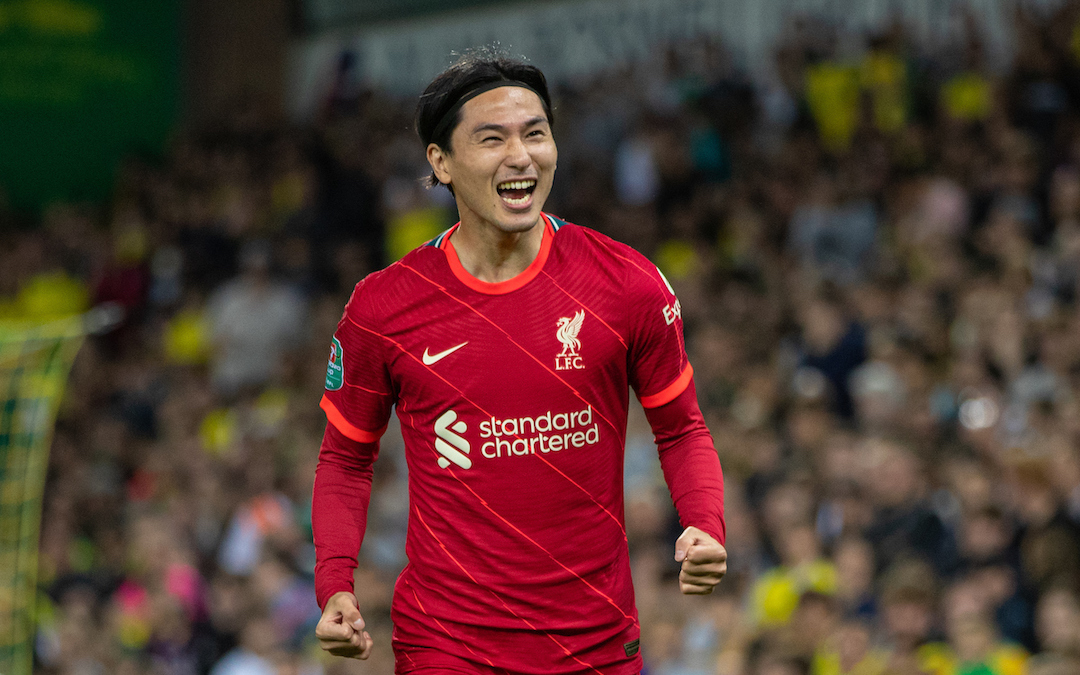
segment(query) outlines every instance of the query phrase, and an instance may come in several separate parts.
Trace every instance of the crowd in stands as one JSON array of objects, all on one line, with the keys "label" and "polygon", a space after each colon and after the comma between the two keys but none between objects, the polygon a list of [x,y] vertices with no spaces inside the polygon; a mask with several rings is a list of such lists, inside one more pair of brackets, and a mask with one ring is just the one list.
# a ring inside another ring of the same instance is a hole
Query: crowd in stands
[{"label": "crowd in stands", "polygon": [[[864,48],[852,51],[835,26],[798,19],[775,51],[774,77],[750,78],[717,43],[704,39],[668,47],[656,59],[555,85],[555,135],[562,155],[548,211],[633,245],[657,263],[680,296],[699,397],[725,471],[729,574],[711,597],[680,597],[672,544],[680,531],[643,413],[632,410],[626,454],[626,515],[647,675],[1074,675],[1080,672],[1080,3],[1070,2],[1045,15],[1015,5],[1015,58],[1006,70],[991,68],[974,19],[947,50],[921,44],[899,23],[859,37]],[[75,365],[53,439],[43,513],[36,673],[43,675],[325,675],[392,672],[389,608],[394,577],[405,563],[406,475],[400,436],[390,425],[375,471],[370,521],[357,572],[357,595],[376,649],[367,663],[322,656],[316,644],[309,494],[325,419],[318,408],[331,336],[354,283],[454,223],[451,195],[424,186],[425,155],[409,126],[415,100],[350,86],[345,69],[316,118],[302,127],[275,119],[254,101],[239,106],[212,128],[179,134],[163,158],[126,161],[107,204],[54,203],[29,227],[0,229],[0,315],[46,318],[109,302],[125,309],[120,326],[87,342]]]}]

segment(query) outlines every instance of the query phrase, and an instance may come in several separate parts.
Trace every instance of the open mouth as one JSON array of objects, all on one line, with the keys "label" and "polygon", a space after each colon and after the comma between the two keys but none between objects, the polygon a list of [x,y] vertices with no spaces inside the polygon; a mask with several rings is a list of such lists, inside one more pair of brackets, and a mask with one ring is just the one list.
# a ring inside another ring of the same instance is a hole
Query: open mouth
[{"label": "open mouth", "polygon": [[536,179],[526,179],[524,180],[506,181],[498,184],[496,187],[499,194],[503,201],[512,206],[520,206],[528,203],[537,183]]}]

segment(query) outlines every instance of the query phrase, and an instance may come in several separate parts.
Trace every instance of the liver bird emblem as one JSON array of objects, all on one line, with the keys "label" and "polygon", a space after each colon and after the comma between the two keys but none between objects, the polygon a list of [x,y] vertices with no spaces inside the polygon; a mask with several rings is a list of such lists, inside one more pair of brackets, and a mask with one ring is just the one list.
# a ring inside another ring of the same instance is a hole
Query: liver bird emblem
[{"label": "liver bird emblem", "polygon": [[579,310],[572,318],[568,317],[562,317],[557,320],[557,338],[562,344],[563,348],[559,356],[576,356],[581,345],[577,337],[582,325],[585,313],[584,310]]}]

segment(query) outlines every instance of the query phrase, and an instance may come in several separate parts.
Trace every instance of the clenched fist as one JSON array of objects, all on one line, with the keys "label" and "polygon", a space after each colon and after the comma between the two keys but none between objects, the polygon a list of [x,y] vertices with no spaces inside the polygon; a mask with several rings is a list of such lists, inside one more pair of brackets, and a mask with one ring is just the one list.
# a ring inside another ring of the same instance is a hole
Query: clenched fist
[{"label": "clenched fist", "polygon": [[678,579],[682,594],[709,594],[725,575],[727,568],[727,555],[725,547],[706,532],[692,526],[686,528],[675,543],[675,560],[683,565]]},{"label": "clenched fist", "polygon": [[367,660],[370,654],[373,642],[368,632],[364,630],[365,624],[358,607],[355,595],[351,593],[340,592],[333,595],[327,602],[315,630],[316,636],[322,649],[334,655]]}]

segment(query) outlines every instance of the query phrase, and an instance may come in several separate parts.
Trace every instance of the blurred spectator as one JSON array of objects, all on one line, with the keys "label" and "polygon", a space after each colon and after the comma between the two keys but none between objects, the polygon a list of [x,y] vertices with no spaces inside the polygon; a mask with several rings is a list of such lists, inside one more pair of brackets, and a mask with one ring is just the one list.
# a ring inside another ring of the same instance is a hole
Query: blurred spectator
[{"label": "blurred spectator", "polygon": [[902,444],[887,439],[870,439],[863,449],[867,456],[871,494],[876,507],[874,517],[866,531],[866,537],[876,551],[879,569],[883,569],[887,562],[905,554],[920,558],[931,564],[937,574],[946,575],[953,572],[957,565],[957,549],[954,536],[927,500],[925,479],[919,458],[909,449]]},{"label": "blurred spectator", "polygon": [[[851,375],[866,359],[866,337],[864,327],[850,318],[840,298],[835,295],[823,293],[811,298],[800,308],[802,331],[802,354],[800,365],[810,370],[803,371],[808,395],[822,395],[828,400],[833,411],[842,419],[850,419],[855,415],[851,392]],[[824,377],[823,387],[820,391],[810,383],[815,372]]]},{"label": "blurred spectator", "polygon": [[214,349],[211,365],[211,374],[215,387],[227,395],[269,383],[275,377],[280,378],[285,358],[303,344],[305,306],[302,298],[292,289],[274,280],[271,269],[271,250],[266,242],[254,241],[245,245],[241,255],[241,276],[223,285],[207,299],[207,313]]},{"label": "blurred spectator", "polygon": [[778,545],[780,552],[780,566],[759,577],[751,590],[751,600],[754,620],[766,626],[787,624],[806,593],[811,591],[828,596],[836,592],[837,580],[835,567],[822,555],[817,536],[812,527],[805,525],[795,525],[782,531]]},{"label": "blurred spectator", "polygon": [[[852,284],[864,280],[873,261],[874,246],[877,235],[877,215],[873,203],[857,194],[845,195],[853,186],[840,187],[838,178],[822,172],[815,179],[804,204],[800,204],[793,215],[790,227],[791,244],[804,267],[817,273],[823,279],[841,284]],[[854,181],[857,177],[849,175],[842,178],[846,181]]]},{"label": "blurred spectator", "polygon": [[276,648],[277,640],[277,632],[268,615],[256,615],[248,618],[241,631],[239,644],[227,653],[210,671],[210,675],[277,675],[277,661],[282,657]]}]

